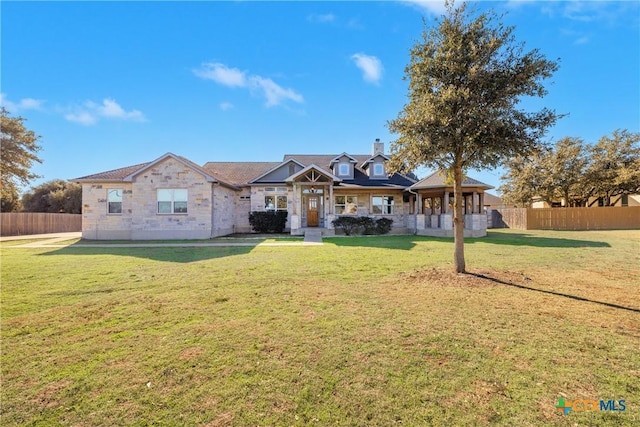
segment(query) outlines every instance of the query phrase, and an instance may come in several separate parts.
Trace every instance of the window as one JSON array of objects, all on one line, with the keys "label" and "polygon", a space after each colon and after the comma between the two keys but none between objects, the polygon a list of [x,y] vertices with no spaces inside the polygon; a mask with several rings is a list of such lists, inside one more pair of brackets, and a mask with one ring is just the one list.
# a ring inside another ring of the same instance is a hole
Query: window
[{"label": "window", "polygon": [[345,163],[340,163],[338,167],[338,174],[341,176],[349,176],[350,174],[350,165]]},{"label": "window", "polygon": [[394,196],[372,196],[372,212],[375,214],[391,215],[394,214]]},{"label": "window", "polygon": [[158,214],[187,214],[187,209],[188,193],[187,189],[158,189],[157,194]]},{"label": "window", "polygon": [[384,164],[380,163],[375,163],[373,166],[373,172],[375,176],[383,176],[385,172],[384,171]]},{"label": "window", "polygon": [[335,213],[338,215],[357,215],[357,196],[335,196]]},{"label": "window", "polygon": [[270,211],[274,210],[277,211],[287,211],[287,196],[265,196],[265,210]]},{"label": "window", "polygon": [[110,214],[122,214],[122,195],[123,193],[122,189],[110,189],[106,191],[108,192],[107,196],[108,212]]}]

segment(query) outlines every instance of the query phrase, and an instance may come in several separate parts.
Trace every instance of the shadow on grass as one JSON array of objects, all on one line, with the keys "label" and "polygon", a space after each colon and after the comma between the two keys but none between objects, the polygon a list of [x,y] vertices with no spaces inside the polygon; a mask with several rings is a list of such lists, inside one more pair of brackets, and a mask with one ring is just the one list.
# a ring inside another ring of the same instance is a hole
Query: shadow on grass
[{"label": "shadow on grass", "polygon": [[[465,238],[465,244],[485,243],[490,244],[513,246],[523,246],[553,248],[605,248],[612,246],[606,242],[587,240],[571,239],[556,237],[546,237],[534,236],[522,233],[512,233],[506,234],[489,232],[487,236],[482,238]],[[408,235],[396,235],[394,236],[344,236],[325,238],[325,242],[335,244],[336,246],[359,247],[368,247],[407,250],[414,248],[418,242],[430,242],[453,243],[453,238],[446,238],[426,236]]]},{"label": "shadow on grass", "polygon": [[137,247],[133,246],[129,247],[115,246],[114,247],[83,245],[77,244],[41,254],[39,256],[60,256],[58,255],[71,256],[111,255],[116,256],[137,257],[156,261],[180,263],[188,263],[247,254],[253,250],[256,246],[226,246],[222,247],[200,246],[156,247]]},{"label": "shadow on grass", "polygon": [[521,233],[498,233],[489,231],[486,237],[474,239],[465,239],[465,242],[474,243],[486,243],[503,245],[541,247],[554,248],[580,248],[591,247],[596,248],[611,247],[610,243],[598,241],[573,239],[554,237],[547,237],[533,236],[529,234]]},{"label": "shadow on grass", "polygon": [[469,275],[484,279],[500,284],[517,288],[536,292],[558,296],[574,300],[588,302],[605,306],[617,309],[640,313],[640,309],[602,301],[594,300],[580,296],[574,295],[553,291],[535,288],[506,281],[479,273],[467,273]]}]

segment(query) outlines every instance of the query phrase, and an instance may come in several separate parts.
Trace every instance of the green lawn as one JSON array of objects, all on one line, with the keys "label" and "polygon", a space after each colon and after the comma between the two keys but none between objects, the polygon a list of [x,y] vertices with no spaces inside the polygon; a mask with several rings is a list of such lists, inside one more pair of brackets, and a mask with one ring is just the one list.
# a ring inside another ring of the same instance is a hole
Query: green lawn
[{"label": "green lawn", "polygon": [[[62,425],[95,426],[132,425],[287,426],[291,425],[418,426],[503,425],[507,426],[640,425],[640,231],[570,232],[492,231],[487,238],[466,240],[467,266],[475,275],[452,275],[452,240],[404,236],[325,239],[324,246],[270,247],[110,248],[82,247],[27,249],[4,246],[0,249],[1,275],[2,378],[1,425]],[[626,411],[571,412],[565,417],[554,407],[559,399],[626,400]]]}]

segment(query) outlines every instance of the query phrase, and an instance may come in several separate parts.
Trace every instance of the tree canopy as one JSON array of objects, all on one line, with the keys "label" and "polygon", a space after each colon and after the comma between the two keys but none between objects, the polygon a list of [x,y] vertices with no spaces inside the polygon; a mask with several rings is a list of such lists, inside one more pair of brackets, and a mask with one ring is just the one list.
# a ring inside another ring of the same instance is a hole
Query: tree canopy
[{"label": "tree canopy", "polygon": [[522,43],[516,42],[513,27],[504,26],[493,11],[476,14],[464,3],[458,7],[447,1],[447,11],[433,26],[425,29],[421,39],[411,49],[409,63],[405,70],[405,79],[409,80],[408,101],[396,119],[387,122],[390,131],[400,135],[391,145],[392,167],[396,170],[410,170],[420,166],[435,167],[452,178],[454,186],[454,226],[455,246],[454,263],[456,272],[465,272],[463,239],[462,182],[465,170],[498,166],[505,159],[529,155],[540,147],[541,140],[547,129],[556,122],[558,115],[547,107],[535,112],[527,112],[517,107],[522,97],[542,97],[547,93],[542,81],[552,76],[558,67],[557,63],[549,60],[536,49],[526,52]]},{"label": "tree canopy", "polygon": [[21,117],[11,117],[8,112],[4,107],[0,107],[0,133],[1,137],[0,152],[0,171],[2,188],[21,184],[26,185],[29,181],[39,177],[30,170],[35,162],[41,163],[41,159],[35,154],[42,149],[37,143],[40,137],[36,135],[33,131],[27,129],[24,125],[25,120]]},{"label": "tree canopy", "polygon": [[558,141],[553,148],[546,149],[535,155],[527,158],[517,157],[507,162],[507,172],[502,178],[503,184],[500,188],[505,200],[524,206],[530,206],[534,198],[539,198],[551,205],[564,199],[564,206],[584,206],[593,198],[601,199],[604,206],[610,205],[612,197],[627,194],[640,193],[640,133],[633,133],[626,130],[616,130],[610,136],[605,135],[595,144],[586,144],[581,138],[565,137]]},{"label": "tree canopy", "polygon": [[22,200],[23,210],[29,212],[69,213],[80,214],[82,207],[82,189],[80,184],[75,183],[59,179],[55,179],[41,184],[33,188],[22,196]]}]

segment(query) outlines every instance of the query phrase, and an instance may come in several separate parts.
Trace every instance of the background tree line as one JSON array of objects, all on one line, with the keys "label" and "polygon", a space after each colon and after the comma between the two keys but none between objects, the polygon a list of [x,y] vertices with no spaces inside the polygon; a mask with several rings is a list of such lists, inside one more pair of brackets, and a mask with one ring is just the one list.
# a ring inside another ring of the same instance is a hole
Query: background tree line
[{"label": "background tree line", "polygon": [[32,188],[20,197],[19,186],[26,186],[30,181],[40,177],[30,170],[35,162],[41,163],[41,159],[36,155],[42,148],[38,144],[39,136],[26,128],[22,117],[14,117],[4,108],[0,108],[0,133],[1,137],[0,152],[0,178],[0,212],[24,211],[29,212],[72,213],[81,213],[82,198],[82,190],[79,184],[58,179],[49,181]]},{"label": "background tree line", "polygon": [[613,205],[620,196],[640,193],[640,133],[633,133],[626,130],[615,130],[611,136],[604,136],[595,144],[586,144],[581,138],[571,137],[562,138],[552,147],[542,149],[528,156],[517,156],[506,162],[507,172],[502,178],[504,183],[499,189],[505,201],[523,207],[529,207],[534,198],[539,198],[551,205],[564,199],[564,206],[587,206],[590,200],[594,201],[599,199],[604,206]]}]

